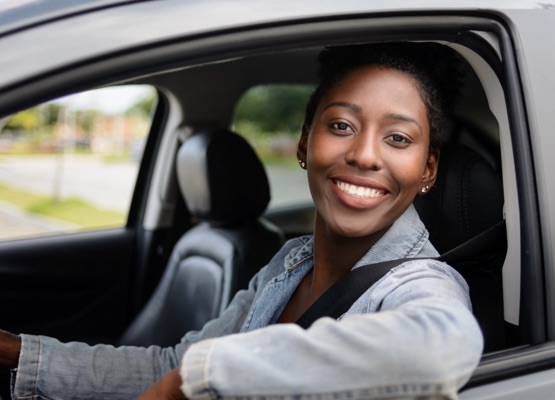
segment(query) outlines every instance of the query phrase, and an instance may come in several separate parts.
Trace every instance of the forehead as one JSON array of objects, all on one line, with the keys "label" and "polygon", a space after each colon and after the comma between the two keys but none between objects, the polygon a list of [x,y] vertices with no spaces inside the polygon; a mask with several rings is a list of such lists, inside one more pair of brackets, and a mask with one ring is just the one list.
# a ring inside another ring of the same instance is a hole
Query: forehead
[{"label": "forehead", "polygon": [[324,103],[331,99],[352,98],[361,101],[384,100],[394,101],[400,106],[410,107],[410,106],[426,108],[420,92],[420,88],[416,79],[407,73],[398,70],[374,65],[369,66],[363,66],[351,71],[329,87],[322,99]]},{"label": "forehead", "polygon": [[395,69],[372,65],[359,68],[350,72],[328,90],[322,97],[318,107],[321,117],[330,109],[347,109],[358,114],[365,119],[371,119],[375,121],[410,121],[416,124],[423,133],[429,133],[430,125],[428,111],[425,103],[420,94],[418,83],[411,75]]},{"label": "forehead", "polygon": [[335,87],[342,86],[348,83],[355,81],[359,84],[366,82],[376,82],[385,85],[390,85],[394,86],[405,85],[418,91],[420,88],[417,80],[411,73],[398,69],[381,65],[365,65],[356,67],[340,76],[335,83],[330,86],[331,90]]}]

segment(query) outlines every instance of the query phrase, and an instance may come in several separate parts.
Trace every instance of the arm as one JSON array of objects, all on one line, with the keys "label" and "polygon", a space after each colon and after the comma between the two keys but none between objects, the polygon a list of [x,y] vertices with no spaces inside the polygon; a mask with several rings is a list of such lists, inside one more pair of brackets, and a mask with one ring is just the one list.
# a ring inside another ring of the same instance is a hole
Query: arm
[{"label": "arm", "polygon": [[[237,293],[224,313],[218,318],[206,324],[201,331],[190,332],[185,335],[181,342],[174,347],[165,349],[155,346],[147,348],[131,347],[116,347],[105,345],[90,346],[83,343],[61,343],[54,339],[40,336],[21,335],[22,343],[18,369],[13,390],[15,398],[28,398],[38,393],[46,398],[67,398],[72,396],[84,399],[134,398],[179,365],[179,360],[191,344],[207,339],[238,332],[241,328],[257,293],[258,287],[282,270],[282,263],[274,261],[272,269],[270,264],[253,277],[248,288]],[[285,246],[275,257],[279,261],[291,250]],[[295,246],[295,241],[288,246]]]},{"label": "arm", "polygon": [[18,363],[21,346],[21,341],[20,337],[11,333],[4,331],[0,330],[0,365],[11,369],[16,368]]},{"label": "arm", "polygon": [[180,389],[182,381],[177,368],[167,374],[154,385],[149,388],[144,394],[139,397],[139,400],[187,400]]},{"label": "arm", "polygon": [[[109,345],[101,345],[91,346],[80,342],[62,343],[55,339],[43,336],[21,335],[22,341],[19,363],[13,391],[15,399],[31,397],[37,395],[46,398],[75,398],[86,399],[134,398],[171,370],[176,368],[185,350],[194,342],[238,331],[248,310],[256,289],[256,279],[253,279],[248,290],[239,292],[226,311],[221,317],[206,324],[202,331],[188,333],[179,344],[170,348],[162,348],[155,346],[145,348],[126,346],[116,347]],[[11,342],[15,342],[15,338],[8,336]]]},{"label": "arm", "polygon": [[317,321],[307,330],[288,324],[271,326],[244,334],[200,342],[190,348],[183,358],[180,368],[184,392],[189,399],[200,398],[262,397],[269,395],[308,397],[312,395],[378,398],[387,393],[409,394],[414,396],[439,395],[454,398],[458,389],[467,381],[480,359],[482,348],[481,332],[470,310],[466,286],[456,272],[436,262],[415,261],[399,267],[371,288],[353,307],[358,312],[345,316],[340,322],[325,317]]}]

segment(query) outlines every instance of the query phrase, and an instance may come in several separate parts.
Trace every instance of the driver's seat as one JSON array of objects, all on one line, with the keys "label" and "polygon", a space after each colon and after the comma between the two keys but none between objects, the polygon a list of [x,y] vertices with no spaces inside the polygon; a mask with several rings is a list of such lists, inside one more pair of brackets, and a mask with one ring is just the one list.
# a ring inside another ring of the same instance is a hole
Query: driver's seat
[{"label": "driver's seat", "polygon": [[476,151],[462,144],[451,143],[442,146],[437,178],[435,187],[426,196],[417,196],[414,205],[430,234],[430,240],[441,255],[488,230],[488,239],[492,239],[496,244],[480,255],[469,255],[467,250],[458,253],[461,259],[459,265],[453,265],[464,277],[468,283],[474,313],[483,331],[485,342],[485,353],[506,347],[505,326],[503,312],[503,293],[501,271],[506,251],[506,239],[504,230],[490,229],[495,226],[503,228],[503,189],[501,179],[492,166]]},{"label": "driver's seat", "polygon": [[207,321],[218,316],[226,307],[236,291],[247,286],[249,280],[279,249],[283,242],[282,233],[273,225],[260,217],[270,201],[269,185],[264,168],[250,145],[239,135],[227,130],[198,132],[185,141],[177,154],[177,173],[180,188],[189,211],[199,222],[184,234],[175,246],[162,278],[150,300],[121,337],[120,344],[144,346],[155,345],[165,346],[176,345],[187,331],[200,329]]}]

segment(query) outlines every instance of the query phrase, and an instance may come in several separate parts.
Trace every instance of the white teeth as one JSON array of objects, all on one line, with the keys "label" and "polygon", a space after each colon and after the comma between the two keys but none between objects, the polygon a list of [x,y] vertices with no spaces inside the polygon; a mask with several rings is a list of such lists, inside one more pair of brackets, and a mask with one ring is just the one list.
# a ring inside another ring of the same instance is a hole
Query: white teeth
[{"label": "white teeth", "polygon": [[382,191],[381,191],[365,187],[358,186],[339,181],[336,181],[336,185],[340,190],[353,196],[371,198],[376,198],[384,196],[386,194]]}]

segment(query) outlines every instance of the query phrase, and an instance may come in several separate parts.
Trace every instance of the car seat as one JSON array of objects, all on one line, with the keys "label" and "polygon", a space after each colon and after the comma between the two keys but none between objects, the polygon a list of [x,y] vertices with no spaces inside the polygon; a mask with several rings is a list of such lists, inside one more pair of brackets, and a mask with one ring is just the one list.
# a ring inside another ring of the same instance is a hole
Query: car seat
[{"label": "car seat", "polygon": [[254,151],[244,139],[230,130],[198,132],[184,142],[177,154],[177,173],[179,185],[189,212],[200,221],[184,234],[175,245],[164,273],[151,298],[121,337],[120,344],[145,346],[152,345],[168,346],[176,344],[186,332],[202,328],[205,323],[222,312],[238,289],[245,288],[251,278],[279,249],[283,243],[283,235],[276,227],[260,217],[270,201],[270,189],[265,171]]},{"label": "car seat", "polygon": [[[473,149],[461,144],[445,144],[441,150],[437,179],[434,187],[426,196],[417,196],[414,205],[430,234],[430,240],[439,252],[443,254],[503,221],[503,190],[500,177],[491,164]],[[506,237],[503,229],[501,237],[496,236],[494,240],[503,241],[500,246],[493,246],[504,250],[500,251],[494,249],[477,257],[471,256],[465,257],[463,252],[462,261],[455,267],[463,276],[469,285],[473,311],[483,331],[485,342],[485,353],[505,347],[505,326],[503,314],[503,299],[501,271],[506,251]]]}]

